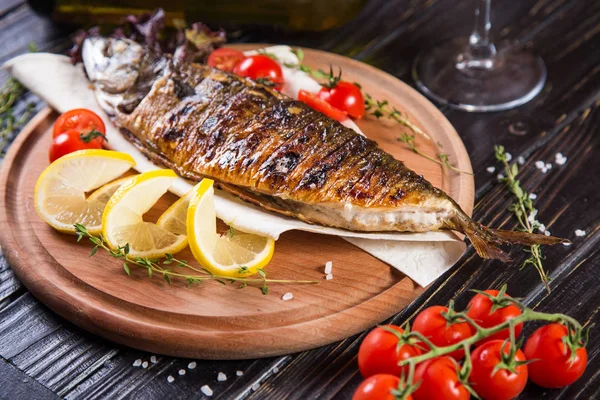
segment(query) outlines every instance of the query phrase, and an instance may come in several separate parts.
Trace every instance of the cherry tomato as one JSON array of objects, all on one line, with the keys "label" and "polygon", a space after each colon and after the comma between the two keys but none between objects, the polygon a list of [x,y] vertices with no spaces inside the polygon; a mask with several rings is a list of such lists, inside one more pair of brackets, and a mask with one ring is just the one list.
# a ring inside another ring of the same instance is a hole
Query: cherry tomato
[{"label": "cherry tomato", "polygon": [[[493,302],[487,296],[480,294],[476,294],[470,301],[467,307],[467,315],[484,328],[486,328],[494,326],[521,315],[521,311],[516,305],[512,304],[502,308],[497,309],[492,313]],[[487,338],[480,340],[477,345],[493,340],[505,340],[509,338],[509,330],[507,329],[494,334]],[[515,325],[515,337],[518,337],[522,331],[523,323]],[[494,290],[487,290],[484,292],[496,297],[500,291]],[[471,326],[472,334],[475,334],[475,329]]]},{"label": "cherry tomato", "polygon": [[339,81],[335,87],[331,88],[324,87],[320,89],[318,96],[333,106],[348,113],[352,118],[361,118],[364,114],[365,110],[364,99],[360,89],[355,84],[344,81]]},{"label": "cherry tomato", "polygon": [[[354,393],[352,400],[395,400],[396,398],[391,392],[396,389],[397,389],[400,383],[400,378],[396,376],[388,374],[377,374],[379,375],[374,375],[364,380]],[[408,400],[414,399],[410,394],[403,399]]]},{"label": "cherry tomato", "polygon": [[259,54],[247,57],[236,65],[233,69],[233,73],[259,81],[261,80],[261,78],[269,81],[274,84],[274,88],[278,90],[284,82],[282,69],[277,62],[265,55]]},{"label": "cherry tomato", "polygon": [[[485,343],[478,347],[471,353],[472,369],[469,379],[471,386],[479,396],[486,400],[509,400],[518,396],[524,389],[527,383],[528,373],[527,365],[519,365],[514,367],[516,374],[506,369],[499,369],[495,371],[496,366],[502,362],[501,352],[508,355],[510,350],[510,344],[504,340],[493,340]],[[515,357],[515,361],[525,361],[525,356],[521,350],[517,350]]]},{"label": "cherry tomato", "polygon": [[[412,357],[420,355],[422,352],[420,348],[414,345],[406,344],[398,345],[399,340],[397,336],[381,327],[377,327],[367,334],[360,346],[358,353],[358,363],[361,374],[366,378],[378,374],[391,374],[397,376],[408,375],[408,366],[401,367],[397,365],[399,362]],[[404,332],[402,328],[392,325],[386,325],[400,334]]]},{"label": "cherry tomato", "polygon": [[458,377],[459,365],[452,357],[445,356],[425,361],[417,365],[415,372],[414,379],[415,384],[421,382],[418,388],[412,395],[415,400],[466,400],[470,398],[470,394]]},{"label": "cherry tomato", "polygon": [[571,384],[581,377],[585,371],[588,359],[585,347],[578,348],[575,352],[575,357],[571,360],[572,353],[563,340],[568,336],[567,327],[561,324],[556,323],[552,323],[539,328],[528,338],[524,347],[524,352],[527,359],[532,360],[528,367],[530,380],[538,385],[547,388],[561,388]]},{"label": "cherry tomato", "polygon": [[301,89],[298,93],[298,100],[305,103],[314,109],[324,114],[329,117],[341,122],[347,119],[347,114],[343,111],[336,108],[330,105],[330,104],[319,98],[314,94]]},{"label": "cherry tomato", "polygon": [[52,162],[65,155],[79,150],[90,149],[101,149],[102,145],[94,139],[87,143],[81,139],[81,135],[85,135],[85,133],[81,133],[81,131],[77,129],[72,129],[64,132],[53,138],[49,151],[49,160]]},{"label": "cherry tomato", "polygon": [[[85,109],[74,109],[64,113],[58,117],[54,124],[53,131],[53,138],[69,130],[77,130],[82,133],[89,132],[93,130],[100,132],[104,135],[106,132],[105,126],[101,118],[91,110]],[[101,137],[97,137],[96,141],[103,144],[105,140]]]},{"label": "cherry tomato", "polygon": [[224,71],[231,72],[233,71],[235,66],[239,63],[246,58],[243,53],[237,50],[229,48],[220,48],[213,51],[209,56],[207,62],[209,66],[217,68]]},{"label": "cherry tomato", "polygon": [[[420,332],[431,341],[434,345],[442,347],[454,344],[472,336],[470,324],[463,322],[457,322],[449,324],[442,315],[442,312],[447,312],[449,308],[442,306],[433,306],[423,310],[418,314],[413,323],[412,330]],[[458,361],[464,357],[464,350],[458,350],[448,354]]]}]

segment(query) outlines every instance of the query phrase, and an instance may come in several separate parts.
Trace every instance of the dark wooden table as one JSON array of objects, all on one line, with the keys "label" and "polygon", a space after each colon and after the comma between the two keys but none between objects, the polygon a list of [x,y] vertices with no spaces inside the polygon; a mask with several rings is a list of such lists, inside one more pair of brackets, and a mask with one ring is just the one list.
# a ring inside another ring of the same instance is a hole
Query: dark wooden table
[{"label": "dark wooden table", "polygon": [[[568,313],[582,322],[600,319],[595,313],[600,305],[600,232],[600,152],[600,2],[591,0],[493,1],[493,32],[497,40],[517,41],[539,53],[547,63],[549,78],[543,92],[527,105],[506,112],[474,114],[441,108],[464,140],[476,173],[476,219],[490,225],[512,229],[517,225],[506,209],[512,200],[486,168],[494,164],[493,144],[503,144],[513,155],[527,158],[522,174],[523,187],[538,194],[539,219],[556,235],[572,239],[575,244],[544,249],[546,267],[550,270],[552,293],[547,294],[534,269],[518,269],[526,254],[513,250],[514,263],[508,265],[479,259],[470,247],[464,257],[410,306],[391,320],[401,324],[427,305],[444,304],[454,297],[463,308],[474,290],[509,284],[510,294],[524,298],[525,303],[539,310]],[[54,314],[37,300],[20,284],[5,261],[0,257],[0,399],[43,398],[202,398],[201,387],[207,383],[214,391],[213,398],[283,399],[350,398],[361,379],[357,369],[356,355],[362,334],[335,344],[299,354],[258,360],[218,362],[182,359],[154,355],[119,346],[85,332]],[[290,34],[266,29],[243,31],[236,41],[283,43],[313,47],[350,56],[384,70],[411,84],[410,66],[418,51],[446,38],[469,35],[474,1],[442,0],[371,0],[354,22],[325,34]],[[0,1],[0,63],[25,51],[33,40],[41,51],[63,52],[70,46],[68,37],[76,27],[60,26],[34,14],[22,0]],[[530,383],[520,398],[585,399],[600,398],[600,341],[596,333],[588,347],[590,363],[585,374],[577,383],[563,390],[544,390]],[[535,160],[552,161],[558,151],[568,157],[567,164],[544,174],[534,167]],[[18,102],[20,110],[27,101],[36,101],[38,110],[44,105],[29,93]],[[219,371],[227,374],[227,381],[216,382]],[[576,228],[586,230],[586,237],[575,237]],[[147,368],[134,366],[136,359],[146,363]],[[536,324],[527,325],[524,334],[531,333]],[[194,370],[187,367],[191,361],[197,362]],[[0,81],[6,80],[6,72],[0,72]],[[240,369],[244,376],[235,376]]]}]

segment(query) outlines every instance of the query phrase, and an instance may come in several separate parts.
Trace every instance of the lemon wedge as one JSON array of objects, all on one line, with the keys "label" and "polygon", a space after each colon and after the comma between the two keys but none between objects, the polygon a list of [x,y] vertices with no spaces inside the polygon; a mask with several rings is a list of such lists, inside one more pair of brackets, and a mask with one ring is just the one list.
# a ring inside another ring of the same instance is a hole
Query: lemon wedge
[{"label": "lemon wedge", "polygon": [[274,239],[236,231],[222,235],[217,234],[216,223],[216,215],[214,205],[214,194],[213,181],[209,179],[204,179],[192,189],[187,214],[187,233],[190,247],[194,256],[199,263],[213,274],[222,276],[233,277],[246,276],[256,273],[258,269],[264,267],[271,260],[274,250]]},{"label": "lemon wedge", "polygon": [[[155,170],[132,177],[121,185],[107,203],[102,218],[102,233],[108,245],[113,249],[129,244],[130,251],[129,256],[136,257],[161,258],[167,253],[174,254],[184,249],[187,245],[187,235],[175,233],[165,229],[166,221],[173,218],[174,212],[170,211],[171,217],[164,217],[161,226],[153,223],[144,221],[143,217],[169,188],[177,176],[172,170]],[[167,212],[180,203],[177,208],[181,207],[180,198]]]},{"label": "lemon wedge", "polygon": [[122,178],[115,180],[104,185],[90,194],[87,201],[99,201],[105,205],[116,191],[121,185],[133,176],[127,176]]},{"label": "lemon wedge", "polygon": [[129,154],[114,151],[94,149],[74,152],[58,159],[44,170],[37,181],[34,194],[34,202],[36,210],[42,219],[54,228],[65,233],[75,233],[74,223],[84,224],[90,233],[97,234],[101,231],[102,215],[107,199],[100,194],[95,197],[86,198],[86,194],[112,181],[120,176],[136,164]]}]

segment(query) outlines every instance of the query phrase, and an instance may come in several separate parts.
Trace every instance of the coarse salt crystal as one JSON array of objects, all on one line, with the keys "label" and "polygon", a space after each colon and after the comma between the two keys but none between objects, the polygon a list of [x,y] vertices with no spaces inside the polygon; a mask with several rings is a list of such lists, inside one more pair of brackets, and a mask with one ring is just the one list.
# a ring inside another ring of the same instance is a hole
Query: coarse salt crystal
[{"label": "coarse salt crystal", "polygon": [[186,370],[184,369],[180,369],[178,372],[179,375],[182,376],[186,374]]},{"label": "coarse salt crystal", "polygon": [[504,175],[502,174],[498,174],[497,177],[498,180],[500,180],[504,179]]},{"label": "coarse salt crystal", "polygon": [[324,272],[326,274],[330,274],[332,271],[332,261],[328,261],[325,263],[325,267]]},{"label": "coarse salt crystal", "polygon": [[331,280],[333,279],[333,275],[330,273],[326,275],[325,279],[327,280]]},{"label": "coarse salt crystal", "polygon": [[552,168],[552,164],[551,163],[547,163],[545,166],[546,169],[548,170]]},{"label": "coarse salt crystal", "polygon": [[289,300],[293,298],[293,294],[289,292],[287,293],[285,293],[282,297],[283,300],[285,301]]},{"label": "coarse salt crystal", "polygon": [[555,154],[555,159],[563,158],[565,156],[560,152],[559,152]]},{"label": "coarse salt crystal", "polygon": [[534,193],[530,193],[529,196],[529,198],[533,200],[537,199],[537,195]]},{"label": "coarse salt crystal", "polygon": [[275,374],[279,373],[279,369],[278,367],[274,367],[272,370],[273,374]]},{"label": "coarse salt crystal", "polygon": [[524,157],[523,156],[519,156],[517,159],[517,163],[520,165],[523,165],[525,162],[526,161]]},{"label": "coarse salt crystal", "polygon": [[219,372],[217,377],[217,381],[220,382],[226,381],[227,379],[227,377],[225,373],[221,372]]},{"label": "coarse salt crystal", "polygon": [[144,368],[144,369],[148,367],[149,363],[146,361],[145,360],[142,364],[142,368]]},{"label": "coarse salt crystal", "polygon": [[142,365],[142,360],[140,359],[138,359],[134,361],[132,365],[135,367],[138,367]]},{"label": "coarse salt crystal", "polygon": [[541,170],[541,172],[545,174],[546,172],[547,174],[548,169],[545,167],[544,166]]},{"label": "coarse salt crystal", "polygon": [[237,372],[236,370],[236,375],[239,376],[243,376],[244,372],[243,374],[243,371],[239,370]]},{"label": "coarse salt crystal", "polygon": [[154,364],[158,363],[157,362],[157,357],[155,356],[151,356],[150,361]]},{"label": "coarse salt crystal", "polygon": [[547,236],[550,236],[551,235],[550,231],[547,230],[543,233]]},{"label": "coarse salt crystal", "polygon": [[506,160],[507,162],[512,160],[512,154],[508,152],[506,152],[505,155],[506,156]]},{"label": "coarse salt crystal", "polygon": [[543,169],[545,167],[545,163],[542,161],[536,161],[535,163],[535,167],[539,169]]},{"label": "coarse salt crystal", "polygon": [[494,172],[496,168],[493,166],[488,167],[486,168],[487,172],[492,173]]},{"label": "coarse salt crystal", "polygon": [[171,383],[176,379],[172,376],[170,374],[167,378],[167,380],[170,384]]},{"label": "coarse salt crystal", "polygon": [[255,383],[254,383],[251,387],[253,391],[255,391],[259,389],[260,388],[260,384],[261,383],[257,382]]},{"label": "coarse salt crystal", "polygon": [[579,237],[585,236],[586,235],[586,231],[580,229],[576,229],[578,230],[575,230],[575,235]]},{"label": "coarse salt crystal", "polygon": [[203,385],[200,390],[204,395],[209,396],[209,397],[213,395],[213,390],[207,385]]},{"label": "coarse salt crystal", "polygon": [[567,158],[563,158],[555,160],[555,162],[557,165],[561,165],[561,166],[565,164],[567,160]]},{"label": "coarse salt crystal", "polygon": [[537,231],[544,232],[546,231],[546,226],[544,224],[540,224],[537,229],[539,230]]},{"label": "coarse salt crystal", "polygon": [[572,243],[568,242],[564,242],[562,243],[564,246],[568,246],[567,247],[572,245]]},{"label": "coarse salt crystal", "polygon": [[191,361],[188,365],[188,369],[190,369],[191,370],[196,368],[197,364],[194,360],[192,363]]}]

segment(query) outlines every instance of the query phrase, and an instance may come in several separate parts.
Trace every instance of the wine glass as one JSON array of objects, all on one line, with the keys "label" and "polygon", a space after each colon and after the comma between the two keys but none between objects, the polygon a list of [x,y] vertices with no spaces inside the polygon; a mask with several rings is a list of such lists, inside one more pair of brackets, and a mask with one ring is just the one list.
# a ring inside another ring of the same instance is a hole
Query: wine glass
[{"label": "wine glass", "polygon": [[491,0],[475,0],[477,3],[475,11],[475,26],[469,38],[455,39],[423,52],[415,60],[412,73],[418,87],[428,96],[436,101],[458,109],[481,112],[506,110],[528,102],[540,92],[546,80],[546,68],[542,59],[534,54],[512,46],[497,49],[489,37]]}]

